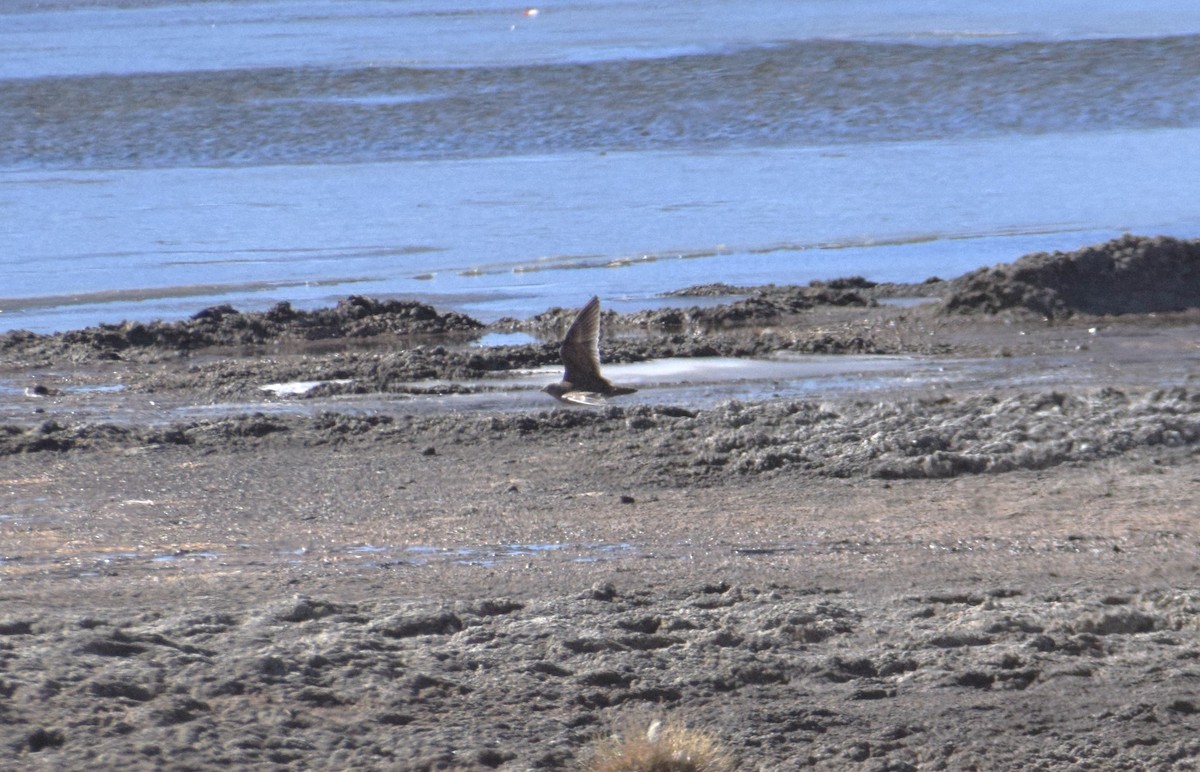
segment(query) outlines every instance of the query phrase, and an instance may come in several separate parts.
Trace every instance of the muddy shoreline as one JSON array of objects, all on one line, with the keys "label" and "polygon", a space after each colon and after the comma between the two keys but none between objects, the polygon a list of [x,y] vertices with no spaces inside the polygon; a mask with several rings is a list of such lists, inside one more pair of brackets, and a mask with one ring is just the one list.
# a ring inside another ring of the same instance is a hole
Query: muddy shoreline
[{"label": "muddy shoreline", "polygon": [[[48,337],[11,332],[0,342],[0,740],[23,768],[568,769],[584,764],[595,741],[626,721],[663,717],[710,733],[744,769],[1197,769],[1200,752],[1200,320],[1191,291],[1196,243],[1129,238],[1063,255],[1031,257],[955,279],[891,288],[849,279],[792,288],[690,288],[712,304],[604,319],[604,361],[638,363],[672,357],[896,356],[935,363],[917,377],[810,396],[690,403],[669,383],[595,411],[521,401],[556,358],[554,336],[570,312],[500,322],[490,330],[419,304],[357,299],[305,316],[279,308],[260,316],[208,310],[179,325],[126,324]],[[414,411],[440,389],[448,400],[489,394],[520,407]],[[473,338],[500,329],[546,336],[516,346],[478,347]],[[319,384],[288,396],[261,387],[293,380]],[[893,305],[895,297],[933,297],[930,303]],[[939,366],[971,377],[933,378]]]}]

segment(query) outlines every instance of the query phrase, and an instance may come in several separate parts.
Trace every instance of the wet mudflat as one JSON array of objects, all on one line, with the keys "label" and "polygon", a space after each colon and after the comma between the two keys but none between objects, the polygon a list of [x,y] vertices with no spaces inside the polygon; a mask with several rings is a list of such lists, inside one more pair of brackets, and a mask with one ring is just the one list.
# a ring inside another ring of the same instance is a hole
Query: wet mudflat
[{"label": "wet mudflat", "polygon": [[614,452],[612,444],[569,431],[537,450],[501,442],[415,446],[378,442],[332,447],[261,446],[211,454],[180,447],[139,452],[73,451],[48,464],[18,457],[5,484],[41,501],[5,523],[3,650],[7,740],[30,768],[173,767],[571,768],[612,721],[659,711],[715,733],[749,767],[979,766],[1186,766],[1196,753],[1197,564],[1195,460],[1190,450],[1134,452],[1109,461],[943,479],[832,478],[801,471],[747,474],[692,486],[639,479],[630,460],[585,464],[591,446]]},{"label": "wet mudflat", "polygon": [[[0,442],[0,738],[25,768],[571,768],[585,761],[590,743],[628,716],[663,714],[714,734],[746,769],[1195,768],[1200,757],[1200,467],[1200,323],[1192,310],[1101,316],[1062,313],[1051,293],[993,291],[1044,305],[965,314],[940,308],[826,304],[704,329],[641,327],[632,319],[606,318],[605,361],[647,373],[638,397],[593,410],[558,410],[535,386],[553,379],[553,341],[482,350],[465,339],[259,342],[178,351],[47,339],[7,347]],[[789,367],[844,355],[847,365],[806,387]],[[729,358],[768,363],[758,381],[723,376]],[[709,390],[754,388],[754,397],[691,399],[697,379]],[[305,393],[277,394],[262,385],[321,381]],[[416,404],[464,405],[475,399],[521,406],[407,409]],[[766,311],[767,295],[728,314]],[[890,364],[875,372],[853,361],[874,356]]]}]

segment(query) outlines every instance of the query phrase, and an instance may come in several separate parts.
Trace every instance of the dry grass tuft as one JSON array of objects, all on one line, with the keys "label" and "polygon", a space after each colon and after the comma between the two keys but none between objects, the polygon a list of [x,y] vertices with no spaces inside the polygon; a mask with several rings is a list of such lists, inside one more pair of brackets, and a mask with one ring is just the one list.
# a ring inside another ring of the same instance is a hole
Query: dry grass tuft
[{"label": "dry grass tuft", "polygon": [[709,734],[674,723],[667,723],[660,719],[648,721],[631,718],[626,720],[609,736],[598,740],[584,767],[587,772],[728,772],[736,767],[732,756]]}]

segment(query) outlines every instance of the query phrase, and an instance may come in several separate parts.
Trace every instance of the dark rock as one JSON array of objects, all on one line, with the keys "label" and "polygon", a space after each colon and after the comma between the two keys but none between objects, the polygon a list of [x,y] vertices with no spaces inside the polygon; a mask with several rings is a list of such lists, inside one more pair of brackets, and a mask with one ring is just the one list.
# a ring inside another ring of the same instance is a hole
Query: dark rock
[{"label": "dark rock", "polygon": [[610,582],[596,583],[586,595],[592,599],[602,601],[613,601],[617,596],[617,592],[615,586]]},{"label": "dark rock", "polygon": [[522,603],[511,599],[488,599],[468,604],[464,608],[464,612],[483,617],[490,617],[506,615],[521,610],[526,606]]},{"label": "dark rock", "polygon": [[495,768],[516,757],[510,752],[503,752],[493,748],[486,748],[478,751],[475,756],[475,761],[482,766],[490,768]]},{"label": "dark rock", "polygon": [[631,632],[636,632],[646,634],[652,634],[658,631],[662,624],[662,618],[655,616],[641,616],[632,618],[617,620],[616,625],[622,629]]},{"label": "dark rock", "polygon": [[187,697],[177,696],[171,698],[166,705],[156,707],[154,714],[157,723],[162,726],[170,726],[189,722],[201,715],[211,711],[210,705],[204,702]]},{"label": "dark rock", "polygon": [[450,612],[444,612],[436,614],[397,615],[380,621],[373,626],[373,630],[389,638],[405,638],[422,635],[447,635],[459,632],[463,629],[463,623],[458,616]]},{"label": "dark rock", "polygon": [[297,596],[290,602],[282,605],[272,616],[279,621],[292,622],[302,622],[319,619],[337,613],[343,609],[338,605],[321,600],[314,600],[305,596]]},{"label": "dark rock", "polygon": [[415,720],[412,715],[392,712],[387,712],[377,716],[375,721],[388,726],[405,726],[411,723]]},{"label": "dark rock", "polygon": [[1036,669],[1030,668],[1025,669],[1006,671],[1002,671],[995,674],[995,684],[998,688],[1017,690],[1023,690],[1038,680],[1042,672]]},{"label": "dark rock", "polygon": [[561,667],[551,662],[541,661],[531,663],[526,669],[526,672],[535,673],[539,673],[556,677],[564,677],[572,675],[572,672]]},{"label": "dark rock", "polygon": [[851,697],[852,700],[878,700],[893,697],[896,695],[895,689],[873,688],[855,690]]},{"label": "dark rock", "polygon": [[114,638],[97,638],[88,642],[80,649],[81,653],[117,658],[134,657],[146,651],[146,646]]},{"label": "dark rock", "polygon": [[656,705],[668,704],[680,701],[683,697],[683,693],[677,689],[666,687],[652,687],[644,689],[631,690],[626,696],[626,701],[641,701]]},{"label": "dark rock", "polygon": [[993,674],[976,671],[969,671],[955,677],[955,683],[961,686],[965,686],[980,689],[990,689],[995,681],[995,677]]},{"label": "dark rock", "polygon": [[13,620],[4,620],[0,621],[0,636],[19,635],[26,635],[32,633],[33,625],[31,621],[19,619]]},{"label": "dark rock", "polygon": [[92,695],[105,699],[125,699],[136,702],[145,702],[155,698],[158,694],[158,690],[138,683],[125,680],[103,680],[91,682],[88,689]]},{"label": "dark rock", "polygon": [[315,687],[310,686],[302,689],[296,694],[296,699],[306,703],[321,707],[337,707],[347,703],[332,690],[327,688]]},{"label": "dark rock", "polygon": [[675,637],[662,635],[631,635],[621,637],[618,642],[626,649],[646,651],[661,649],[682,643],[681,639]]},{"label": "dark rock", "polygon": [[866,678],[876,678],[879,674],[877,668],[871,660],[866,658],[847,660],[840,657],[833,657],[828,663],[826,669],[821,673],[825,678],[833,682],[842,683],[850,680]]},{"label": "dark rock", "polygon": [[968,633],[956,633],[936,636],[930,639],[929,645],[939,648],[954,648],[970,646],[982,646],[990,644],[992,640],[990,636]]},{"label": "dark rock", "polygon": [[1152,632],[1157,628],[1157,620],[1153,617],[1138,611],[1130,610],[1121,610],[1101,615],[1097,618],[1086,620],[1076,625],[1076,631],[1101,636],[1134,634]]},{"label": "dark rock", "polygon": [[30,752],[36,753],[48,748],[57,748],[62,747],[65,741],[65,737],[62,731],[58,729],[52,729],[38,728],[32,732],[27,736],[25,744]]},{"label": "dark rock", "polygon": [[625,673],[609,670],[602,670],[585,673],[577,677],[578,682],[584,685],[589,686],[611,688],[628,688],[633,680],[631,676]]},{"label": "dark rock", "polygon": [[610,639],[589,637],[585,638],[572,638],[562,641],[562,646],[570,652],[576,654],[591,654],[609,651],[619,651],[624,648],[619,642]]}]

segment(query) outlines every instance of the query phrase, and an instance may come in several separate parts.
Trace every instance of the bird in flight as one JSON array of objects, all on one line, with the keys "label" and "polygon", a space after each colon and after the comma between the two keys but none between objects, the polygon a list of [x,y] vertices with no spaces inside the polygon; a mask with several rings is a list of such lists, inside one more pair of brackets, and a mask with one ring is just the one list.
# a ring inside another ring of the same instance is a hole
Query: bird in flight
[{"label": "bird in flight", "polygon": [[562,382],[547,385],[541,390],[561,401],[587,405],[604,405],[607,397],[635,393],[635,388],[624,386],[616,386],[600,374],[599,343],[600,303],[598,297],[593,297],[580,311],[568,330],[559,350],[565,367]]}]

